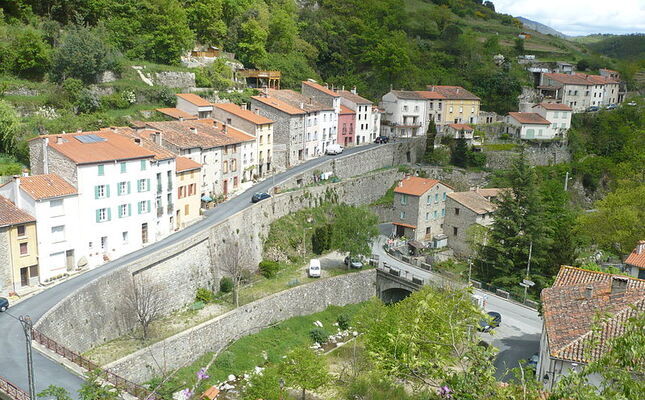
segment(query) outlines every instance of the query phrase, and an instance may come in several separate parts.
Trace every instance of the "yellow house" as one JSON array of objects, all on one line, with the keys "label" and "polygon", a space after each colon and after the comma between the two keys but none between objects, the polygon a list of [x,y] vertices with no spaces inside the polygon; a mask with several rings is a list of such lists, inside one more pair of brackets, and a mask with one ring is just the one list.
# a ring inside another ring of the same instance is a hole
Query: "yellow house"
[{"label": "yellow house", "polygon": [[176,225],[175,229],[180,229],[199,218],[200,214],[201,200],[198,190],[201,186],[201,169],[202,165],[190,159],[183,157],[176,157],[176,164],[177,199],[176,210]]},{"label": "yellow house", "polygon": [[35,286],[39,284],[38,254],[36,228],[36,221],[34,217],[20,209],[5,197],[0,196],[0,294],[18,293],[31,286]]},{"label": "yellow house", "polygon": [[433,100],[428,100],[435,104],[429,105],[429,111],[430,117],[434,119],[437,125],[458,124],[466,123],[467,124],[476,124],[478,118],[480,107],[480,98],[467,90],[459,86],[435,86],[429,85],[428,90],[436,95]]}]

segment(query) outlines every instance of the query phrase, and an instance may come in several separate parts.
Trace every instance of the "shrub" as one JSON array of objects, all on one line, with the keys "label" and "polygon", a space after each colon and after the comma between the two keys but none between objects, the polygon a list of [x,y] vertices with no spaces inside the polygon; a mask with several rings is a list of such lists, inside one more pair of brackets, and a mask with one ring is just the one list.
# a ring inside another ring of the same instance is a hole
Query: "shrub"
[{"label": "shrub", "polygon": [[265,277],[269,279],[274,278],[280,270],[280,266],[278,262],[268,260],[264,260],[259,263],[259,269],[261,274]]},{"label": "shrub", "polygon": [[224,293],[229,293],[233,291],[234,285],[233,280],[229,277],[223,277],[220,281],[220,291]]},{"label": "shrub", "polygon": [[88,90],[83,90],[80,95],[76,103],[78,112],[81,113],[88,114],[101,109],[101,102],[98,96],[94,93]]},{"label": "shrub", "polygon": [[309,332],[310,336],[314,342],[320,343],[320,344],[324,343],[328,340],[329,336],[329,334],[325,329],[318,327],[316,327]]},{"label": "shrub", "polygon": [[338,315],[337,320],[338,325],[341,330],[345,330],[349,329],[351,317],[347,314],[342,314]]},{"label": "shrub", "polygon": [[211,291],[205,288],[198,288],[195,297],[196,301],[205,303],[209,303],[213,301],[214,299],[214,293]]}]

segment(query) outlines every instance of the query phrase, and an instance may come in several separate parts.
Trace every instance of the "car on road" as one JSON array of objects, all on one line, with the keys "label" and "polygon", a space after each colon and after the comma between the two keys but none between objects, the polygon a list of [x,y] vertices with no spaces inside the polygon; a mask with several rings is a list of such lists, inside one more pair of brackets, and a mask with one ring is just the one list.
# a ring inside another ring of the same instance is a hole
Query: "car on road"
[{"label": "car on road", "polygon": [[260,193],[256,193],[252,196],[251,201],[252,203],[256,203],[260,201],[271,197],[271,195],[265,192],[258,192]]},{"label": "car on road", "polygon": [[7,298],[1,297],[0,298],[0,312],[2,312],[6,311],[9,307],[9,302]]},{"label": "car on road", "polygon": [[527,363],[528,366],[533,366],[531,367],[536,368],[539,360],[539,355],[538,353],[534,353],[530,358]]},{"label": "car on road", "polygon": [[337,144],[332,144],[328,146],[325,152],[328,155],[337,155],[342,153],[343,152],[343,148],[341,145]]},{"label": "car on road", "polygon": [[588,112],[596,112],[600,110],[601,109],[597,106],[591,106],[587,107],[585,111]]},{"label": "car on road", "polygon": [[381,144],[385,144],[389,142],[389,137],[387,136],[379,136],[375,139],[374,143]]},{"label": "car on road", "polygon": [[610,104],[605,107],[607,111],[608,110],[613,110],[617,108],[617,105],[615,104]]},{"label": "car on road", "polygon": [[349,267],[359,269],[363,267],[363,263],[357,258],[355,257],[346,256],[344,260],[344,264]]},{"label": "car on road", "polygon": [[309,277],[314,278],[320,278],[321,276],[321,264],[319,259],[311,259],[309,264],[308,273]]},{"label": "car on road", "polygon": [[501,322],[501,315],[497,312],[492,311],[487,313],[487,316],[479,321],[479,325],[478,329],[484,332],[488,332],[492,329],[500,326]]}]

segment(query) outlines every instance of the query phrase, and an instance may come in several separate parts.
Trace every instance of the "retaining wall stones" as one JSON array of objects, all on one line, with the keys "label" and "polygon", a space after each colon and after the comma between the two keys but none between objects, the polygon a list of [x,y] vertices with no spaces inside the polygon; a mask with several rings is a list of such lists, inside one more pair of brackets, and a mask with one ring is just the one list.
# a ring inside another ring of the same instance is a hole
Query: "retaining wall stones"
[{"label": "retaining wall stones", "polygon": [[131,354],[106,366],[110,371],[138,383],[142,383],[152,378],[189,364],[207,352],[218,352],[234,341],[244,336],[255,333],[273,324],[295,316],[307,315],[322,311],[330,305],[341,306],[365,301],[376,295],[376,269],[348,274],[321,280],[280,292],[240,307],[186,331]]},{"label": "retaining wall stones", "polygon": [[[525,155],[529,164],[537,166],[546,166],[570,162],[571,157],[567,146],[558,144],[541,144],[543,145],[529,146],[525,146]],[[485,152],[487,158],[486,163],[486,167],[492,169],[508,169],[513,161],[520,153],[513,151],[485,151]]]},{"label": "retaining wall stones", "polygon": [[192,88],[196,86],[195,81],[195,74],[191,72],[182,72],[167,71],[163,72],[157,72],[153,74],[153,82],[157,85],[161,85],[166,86],[172,88]]}]

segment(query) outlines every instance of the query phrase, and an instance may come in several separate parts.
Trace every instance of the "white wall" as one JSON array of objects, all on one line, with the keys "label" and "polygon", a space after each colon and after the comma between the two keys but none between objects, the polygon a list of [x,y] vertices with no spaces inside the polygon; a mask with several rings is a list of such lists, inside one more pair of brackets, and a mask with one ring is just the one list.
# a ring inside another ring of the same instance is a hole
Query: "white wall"
[{"label": "white wall", "polygon": [[[153,193],[155,194],[155,201],[153,204],[153,212],[156,218],[155,233],[156,240],[159,240],[171,233],[175,224],[174,217],[174,206],[177,202],[176,179],[176,168],[175,159],[170,159],[151,163],[150,166],[152,168],[154,179],[151,183]],[[160,217],[157,213],[157,208],[159,205],[163,210]],[[161,180],[157,182],[157,174],[159,174]],[[173,205],[173,209],[168,210],[169,205]],[[157,191],[160,183],[161,191]]]}]

